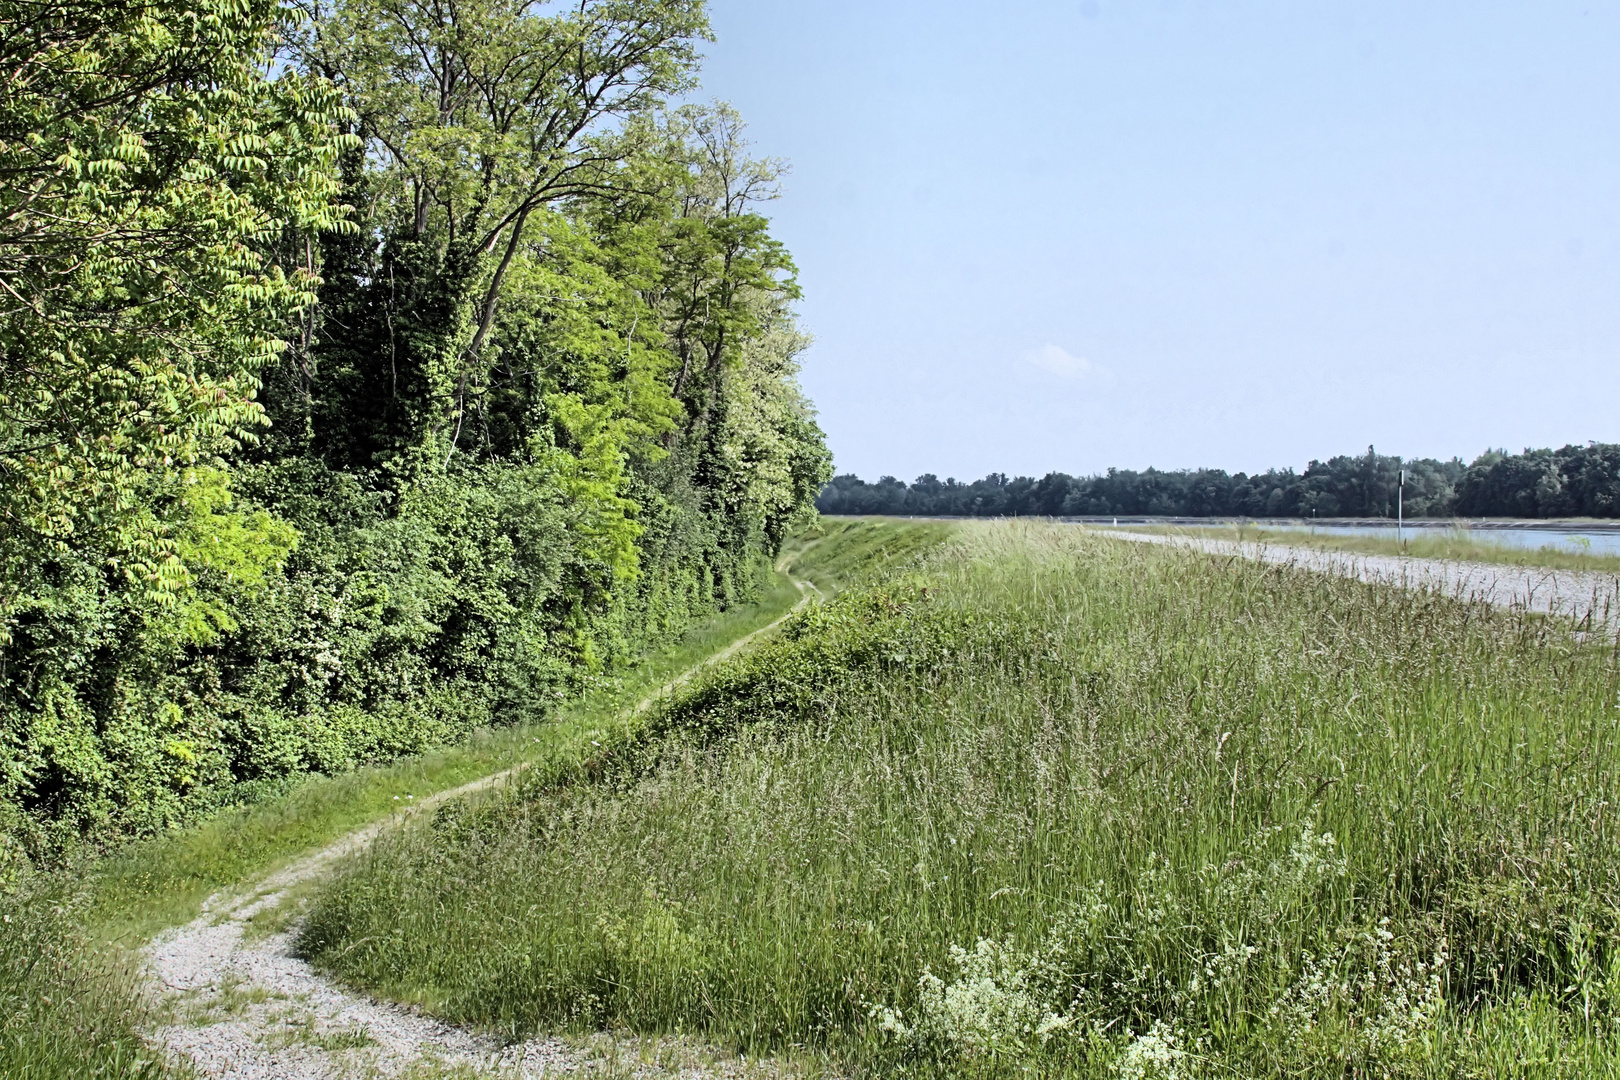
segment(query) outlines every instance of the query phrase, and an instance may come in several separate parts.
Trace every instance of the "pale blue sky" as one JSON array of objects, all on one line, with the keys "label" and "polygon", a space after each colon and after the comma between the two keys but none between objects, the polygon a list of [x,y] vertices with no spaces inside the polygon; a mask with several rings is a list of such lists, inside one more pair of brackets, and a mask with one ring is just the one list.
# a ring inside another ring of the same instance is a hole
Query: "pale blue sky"
[{"label": "pale blue sky", "polygon": [[1208,465],[1251,470],[1365,449],[1417,456],[1471,456],[1485,449],[1620,438],[1620,3],[1285,0],[1030,0],[997,4],[909,0],[711,0],[718,41],[709,47],[702,91],[742,110],[758,150],[792,162],[786,196],[769,211],[801,267],[803,322],[818,337],[804,370],[841,472],[957,475]]}]

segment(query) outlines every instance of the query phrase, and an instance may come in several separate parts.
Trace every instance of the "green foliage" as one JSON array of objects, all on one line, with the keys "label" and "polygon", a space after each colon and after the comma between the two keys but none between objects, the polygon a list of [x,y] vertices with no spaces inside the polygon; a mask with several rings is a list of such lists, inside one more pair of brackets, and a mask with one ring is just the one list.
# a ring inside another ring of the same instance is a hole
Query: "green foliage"
[{"label": "green foliage", "polygon": [[[449,460],[486,417],[500,348],[490,336],[508,293],[508,281],[526,259],[549,255],[548,227],[561,202],[613,193],[625,164],[640,149],[613,126],[691,85],[698,40],[708,32],[702,5],[691,0],[632,3],[600,0],[575,7],[490,0],[454,5],[344,0],[312,23],[297,49],[303,63],[345,85],[371,158],[383,164],[364,179],[364,210],[374,244],[358,254],[362,266],[332,267],[367,283],[333,277],[332,289],[372,297],[370,325],[351,323],[341,362],[364,380],[377,359],[372,350],[388,342],[387,403],[380,403],[382,425],[366,439],[374,453],[404,454],[413,467]],[[566,274],[559,298],[572,303],[575,283]],[[368,379],[367,397],[383,389]]]},{"label": "green foliage", "polygon": [[1620,516],[1620,445],[1592,443],[1555,449],[1527,449],[1516,456],[1492,449],[1466,465],[1462,460],[1404,459],[1374,452],[1312,461],[1301,474],[1289,468],[1251,475],[1211,469],[1173,471],[1109,469],[1106,474],[1079,478],[1053,472],[1039,479],[994,473],[970,484],[926,474],[909,485],[887,475],[871,485],[850,474],[834,478],[819,495],[818,507],[829,514],[896,514],[970,516],[1056,515],[1083,516],[1142,515],[1212,517],[1356,517],[1389,518],[1396,516],[1400,472],[1405,469],[1404,510],[1405,518],[1482,517],[1535,518]]},{"label": "green foliage", "polygon": [[303,779],[288,791],[213,816],[195,827],[167,832],[89,866],[73,865],[51,875],[30,875],[24,854],[0,840],[0,1014],[9,1018],[0,1025],[0,1060],[7,1076],[162,1076],[134,1029],[149,1022],[118,959],[119,951],[156,930],[195,918],[207,895],[262,873],[284,858],[306,852],[426,796],[517,765],[554,775],[573,768],[603,743],[625,737],[627,715],[635,704],[715,651],[786,614],[800,593],[781,577],[761,605],[740,607],[694,626],[671,645],[644,655],[613,678],[595,680],[590,690],[543,724],[484,730],[448,749],[330,778]]},{"label": "green foliage", "polygon": [[[0,796],[19,841],[37,857],[74,842],[159,832],[312,771],[331,773],[446,744],[485,724],[529,721],[690,622],[757,597],[787,528],[805,519],[828,457],[797,383],[786,252],[716,177],[755,173],[729,110],[664,112],[666,95],[689,88],[706,25],[701,3],[398,5],[349,0],[299,21],[273,4],[13,2],[3,13],[17,81],[0,114],[7,222],[0,229],[0,279],[11,297],[0,339]],[[704,330],[686,327],[664,298],[669,282],[700,279],[714,314]],[[718,349],[704,379],[684,385],[678,357],[688,332]]]},{"label": "green foliage", "polygon": [[[707,638],[792,602],[772,564],[788,527],[814,517],[809,501],[829,470],[821,434],[797,385],[789,260],[762,217],[730,199],[713,215],[715,169],[752,171],[729,110],[668,112],[666,97],[691,88],[706,16],[697,0],[318,4],[304,21],[274,0],[0,0],[0,51],[9,79],[0,119],[0,885],[92,846],[148,837],[105,872],[100,918],[146,930],[211,888],[387,808],[402,779],[442,784],[532,756],[574,763],[604,729],[569,706],[604,701],[698,647],[683,632],[724,610]],[[0,914],[27,932],[0,934],[0,1070],[11,1076],[161,1074],[139,1042],[130,988],[73,936],[78,903],[20,892],[0,897]],[[665,301],[672,282],[700,282],[708,320],[694,329]],[[507,729],[401,770],[353,770],[449,746],[495,724]],[[681,373],[682,341],[711,350],[700,378]],[[299,786],[310,772],[345,775]]]},{"label": "green foliage", "polygon": [[[313,300],[314,269],[273,259],[262,242],[284,229],[331,230],[344,225],[333,167],[345,140],[333,126],[342,109],[332,87],[300,73],[263,74],[279,13],[274,0],[201,0],[103,3],[80,0],[8,0],[0,9],[0,52],[9,82],[0,113],[0,470],[0,524],[6,544],[0,572],[12,584],[34,569],[23,552],[70,544],[80,551],[93,544],[162,590],[185,575],[151,494],[188,467],[255,435],[265,416],[253,399],[256,372],[279,353],[287,317]],[[9,595],[0,600],[0,619],[9,614]]]},{"label": "green foliage", "polygon": [[[290,789],[217,814],[200,823],[131,845],[93,867],[93,900],[83,914],[93,932],[109,940],[138,940],[147,933],[194,918],[207,894],[257,875],[280,860],[320,846],[352,829],[386,816],[403,802],[452,787],[519,764],[533,775],[555,776],[576,770],[581,762],[599,755],[601,747],[631,738],[644,703],[724,649],[785,616],[803,597],[781,572],[760,602],[692,623],[683,633],[666,635],[665,644],[642,653],[611,676],[591,678],[582,694],[564,703],[542,723],[485,729],[454,746],[331,777],[289,779]],[[785,555],[783,561],[794,575],[808,575],[825,589],[944,539],[944,528],[864,525],[834,528]],[[0,884],[27,870],[27,862],[14,850],[0,847]]]},{"label": "green foliage", "polygon": [[1557,450],[1529,448],[1513,456],[1503,451],[1490,451],[1473,462],[1457,487],[1456,513],[1475,516],[1505,516],[1539,518],[1570,516],[1609,518],[1620,516],[1620,445],[1593,443],[1583,446],[1567,445]]},{"label": "green foliage", "polygon": [[[174,559],[187,574],[173,624],[183,642],[198,646],[212,643],[222,634],[241,628],[222,589],[251,603],[262,595],[266,578],[280,573],[299,536],[291,526],[261,509],[250,512],[232,512],[234,497],[229,487],[230,475],[219,468],[187,470],[180,478],[174,502],[179,511],[164,515],[174,523]],[[199,589],[195,579],[206,578],[215,588]]]},{"label": "green foliage", "polygon": [[318,901],[305,941],[317,959],[349,980],[513,1033],[556,1025],[702,1032],[756,1054],[793,1045],[820,1048],[842,1071],[876,1075],[1269,1076],[1571,1076],[1612,1074],[1620,1044],[1620,859],[1605,809],[1615,801],[1613,651],[1538,617],[1279,567],[1114,542],[1072,530],[980,525],[931,562],[800,616],[778,642],[717,672],[667,704],[641,736],[562,781],[553,777],[389,840]]}]

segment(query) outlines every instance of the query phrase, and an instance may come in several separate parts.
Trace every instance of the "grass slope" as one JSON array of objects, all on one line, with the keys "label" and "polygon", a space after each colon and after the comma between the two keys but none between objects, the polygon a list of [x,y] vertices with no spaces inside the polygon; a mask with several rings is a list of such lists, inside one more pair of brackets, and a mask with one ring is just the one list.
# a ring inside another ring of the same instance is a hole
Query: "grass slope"
[{"label": "grass slope", "polygon": [[1344,536],[1321,533],[1315,534],[1245,525],[1209,527],[1133,528],[1129,531],[1169,533],[1179,535],[1381,555],[1418,557],[1561,570],[1620,573],[1620,556],[1593,554],[1571,545],[1548,544],[1537,548],[1519,548],[1490,540],[1490,531],[1471,533],[1466,529],[1407,529],[1404,540],[1374,536]]},{"label": "grass slope", "polygon": [[129,955],[155,931],[191,919],[210,893],[257,876],[420,798],[523,763],[541,777],[572,770],[598,746],[627,739],[626,710],[712,654],[784,615],[801,597],[789,573],[830,596],[843,588],[848,575],[940,542],[949,530],[940,526],[875,522],[828,522],[788,547],[779,573],[759,603],[728,612],[693,628],[679,643],[644,656],[637,666],[608,677],[545,724],[484,731],[457,747],[339,776],[310,778],[282,796],[221,814],[203,824],[130,847],[114,856],[14,882],[0,891],[0,1077],[48,1080],[58,1077],[154,1077],[171,1075],[138,1035],[148,1019],[135,991]]},{"label": "grass slope", "polygon": [[698,1032],[752,1053],[808,1048],[850,1075],[1212,1077],[1583,1077],[1615,1075],[1620,1055],[1620,848],[1616,842],[1615,653],[1552,621],[1280,567],[1107,541],[1061,526],[974,523],[927,564],[794,618],[777,641],[707,676],[660,710],[639,737],[578,769],[393,835],[317,900],[305,939],[314,958],[345,978],[455,1019],[520,1032],[549,1027]]}]

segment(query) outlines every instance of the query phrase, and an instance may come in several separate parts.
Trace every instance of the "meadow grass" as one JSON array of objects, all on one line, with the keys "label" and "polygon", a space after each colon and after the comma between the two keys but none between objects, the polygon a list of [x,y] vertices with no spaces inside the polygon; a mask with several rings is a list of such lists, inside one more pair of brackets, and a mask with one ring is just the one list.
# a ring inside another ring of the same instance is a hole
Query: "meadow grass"
[{"label": "meadow grass", "polygon": [[1401,540],[1391,536],[1337,535],[1329,532],[1311,533],[1245,524],[1201,527],[1129,528],[1134,531],[1302,547],[1321,550],[1487,563],[1544,569],[1620,573],[1620,556],[1596,554],[1576,544],[1551,542],[1536,548],[1522,548],[1491,540],[1492,530],[1471,531],[1464,526],[1443,529],[1407,527]]},{"label": "meadow grass", "polygon": [[802,598],[792,579],[811,580],[821,594],[835,595],[854,573],[939,543],[951,530],[936,524],[829,521],[790,544],[759,601],[697,624],[676,643],[644,654],[636,664],[592,682],[584,693],[543,723],[484,730],[454,747],[336,776],[307,778],[276,797],[226,811],[194,827],[131,845],[104,859],[79,858],[53,872],[33,873],[0,889],[0,1077],[48,1080],[60,1077],[151,1077],[175,1075],[139,1036],[152,1020],[135,989],[133,955],[153,932],[194,918],[207,895],[257,876],[429,795],[520,764],[541,778],[569,771],[604,745],[619,745],[634,734],[626,714],[639,702],[716,652],[780,618]]},{"label": "meadow grass", "polygon": [[186,1075],[165,1067],[160,1056],[141,1039],[140,1030],[149,1017],[128,968],[109,959],[82,924],[89,895],[66,874],[36,880],[0,898],[0,1075],[12,1080],[63,1080],[92,1077],[149,1080]]},{"label": "meadow grass", "polygon": [[1614,647],[1545,618],[1277,566],[1107,540],[1063,525],[968,523],[937,556],[793,619],[778,640],[708,675],[664,705],[636,739],[565,777],[540,778],[480,804],[449,809],[382,842],[316,900],[303,944],[315,961],[358,985],[514,1035],[544,1028],[694,1033],[754,1053],[818,1053],[829,1070],[848,1075],[1208,1077],[1580,1077],[1616,1075],[1620,1052],[1620,868]]}]

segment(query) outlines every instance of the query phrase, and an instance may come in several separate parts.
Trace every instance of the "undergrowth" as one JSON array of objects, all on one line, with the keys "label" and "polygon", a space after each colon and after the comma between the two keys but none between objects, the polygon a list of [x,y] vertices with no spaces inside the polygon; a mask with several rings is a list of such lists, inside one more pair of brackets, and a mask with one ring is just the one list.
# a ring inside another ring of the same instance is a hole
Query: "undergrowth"
[{"label": "undergrowth", "polygon": [[160,1054],[144,1043],[139,1032],[150,1020],[127,965],[98,946],[84,930],[82,914],[87,899],[83,887],[74,888],[70,875],[59,875],[16,884],[0,898],[0,1075],[11,1080],[56,1080],[60,1078],[116,1078],[123,1080],[152,1080],[179,1075],[163,1066]]},{"label": "undergrowth", "polygon": [[946,552],[795,618],[777,641],[711,674],[667,703],[631,742],[479,805],[454,808],[379,845],[318,900],[303,942],[313,959],[350,981],[514,1036],[543,1027],[699,1033],[752,1053],[811,1050],[851,1075],[1176,1077],[1581,1077],[1613,1074],[1620,1055],[1620,855],[1614,836],[1616,674],[1612,649],[1545,618],[1281,567],[1101,539],[1068,527],[967,524]]}]

